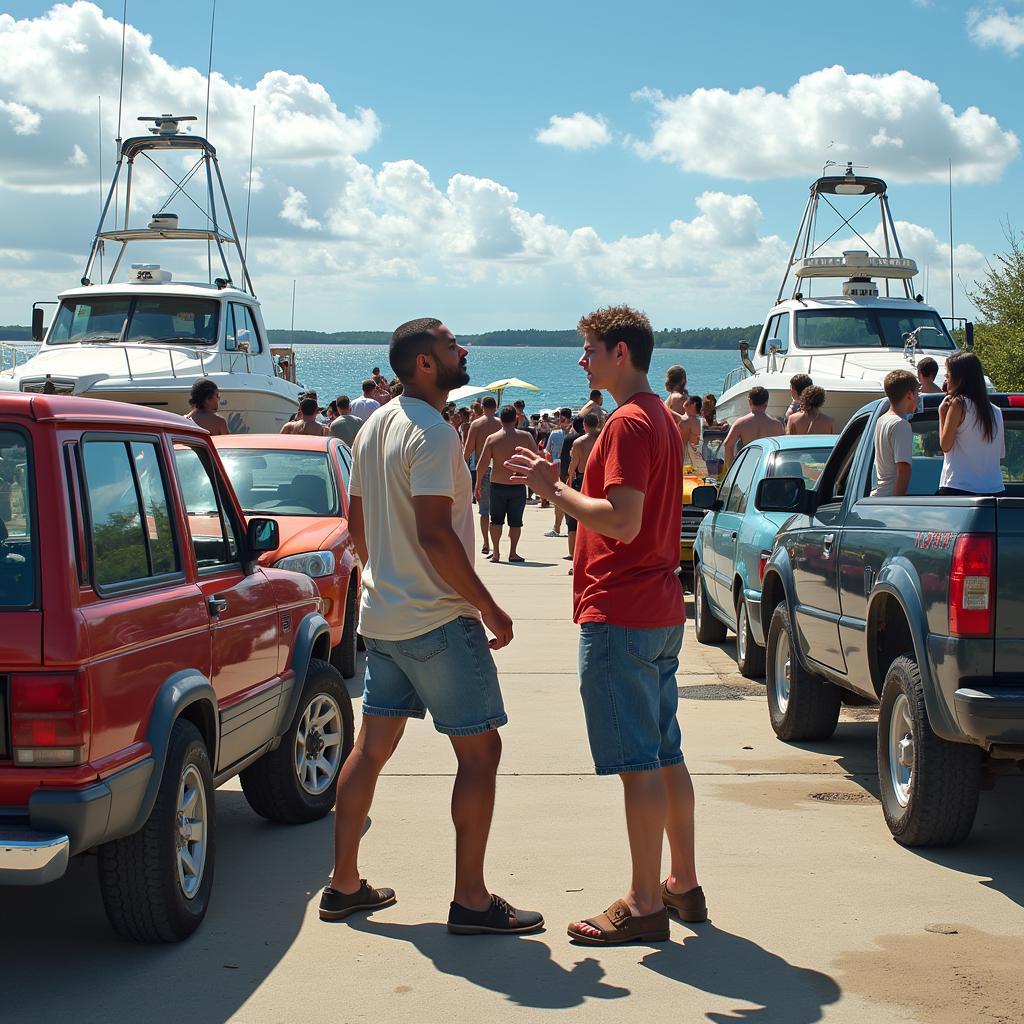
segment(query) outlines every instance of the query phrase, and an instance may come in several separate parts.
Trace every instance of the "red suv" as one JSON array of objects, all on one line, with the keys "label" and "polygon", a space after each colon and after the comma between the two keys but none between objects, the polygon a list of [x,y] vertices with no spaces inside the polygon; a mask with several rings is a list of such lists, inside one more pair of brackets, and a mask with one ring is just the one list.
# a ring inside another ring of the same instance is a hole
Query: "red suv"
[{"label": "red suv", "polygon": [[0,394],[0,884],[42,884],[62,876],[70,856],[96,850],[104,905],[115,930],[135,940],[178,941],[192,932],[205,916],[214,877],[214,788],[236,775],[253,810],[277,822],[306,822],[325,816],[333,805],[336,777],[352,743],[352,705],[337,670],[328,662],[332,640],[315,585],[307,575],[258,565],[259,556],[278,547],[278,524],[262,517],[246,522],[208,434],[175,415],[82,398]]}]

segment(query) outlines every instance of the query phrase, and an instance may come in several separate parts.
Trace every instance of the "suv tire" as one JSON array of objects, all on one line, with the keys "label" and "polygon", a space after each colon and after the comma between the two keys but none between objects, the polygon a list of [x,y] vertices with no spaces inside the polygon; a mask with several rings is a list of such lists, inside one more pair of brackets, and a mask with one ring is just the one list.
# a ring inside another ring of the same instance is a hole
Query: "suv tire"
[{"label": "suv tire", "polygon": [[877,750],[880,785],[885,820],[894,838],[903,845],[910,847],[955,845],[963,841],[971,831],[976,813],[982,774],[982,751],[973,745],[946,741],[936,735],[929,724],[919,666],[911,654],[894,659],[887,672],[880,705]]},{"label": "suv tire", "polygon": [[771,725],[777,736],[784,741],[807,741],[829,739],[835,731],[841,707],[842,689],[806,670],[801,664],[787,605],[783,602],[776,607],[770,624],[766,652],[767,676],[767,699]]},{"label": "suv tire", "polygon": [[344,761],[352,750],[354,731],[351,699],[336,669],[327,662],[313,658],[310,663],[305,682],[295,715],[277,748],[268,752],[239,774],[243,792],[252,810],[269,820],[289,824],[307,823],[324,817],[334,805],[337,779]]},{"label": "suv tire", "polygon": [[142,828],[134,834],[102,844],[98,850],[99,882],[105,910],[113,928],[124,937],[140,942],[165,943],[182,941],[196,929],[206,915],[213,881],[215,804],[211,764],[205,743],[195,724],[180,718],[173,726],[160,785],[152,811]]},{"label": "suv tire", "polygon": [[736,655],[737,665],[744,678],[759,679],[765,676],[765,650],[756,644],[751,630],[746,599],[741,591],[737,598],[736,607],[737,620],[736,633]]},{"label": "suv tire", "polygon": [[344,679],[354,678],[356,672],[357,643],[356,632],[356,620],[358,613],[358,607],[356,598],[357,592],[356,584],[354,578],[349,585],[346,597],[343,631],[340,643],[331,653],[331,663],[338,671]]},{"label": "suv tire", "polygon": [[693,585],[695,616],[695,629],[698,642],[705,645],[722,643],[725,639],[727,634],[727,627],[716,618],[711,610],[706,594],[706,589],[699,561],[694,561],[694,580]]}]

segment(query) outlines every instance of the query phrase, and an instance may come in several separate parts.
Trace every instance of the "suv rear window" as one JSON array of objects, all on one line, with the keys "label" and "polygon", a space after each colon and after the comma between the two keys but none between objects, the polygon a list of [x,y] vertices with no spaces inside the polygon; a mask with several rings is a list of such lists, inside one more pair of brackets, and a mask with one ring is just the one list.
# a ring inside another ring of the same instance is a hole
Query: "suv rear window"
[{"label": "suv rear window", "polygon": [[32,607],[35,603],[35,580],[36,534],[31,497],[32,470],[30,453],[26,437],[17,431],[0,427],[0,610]]}]

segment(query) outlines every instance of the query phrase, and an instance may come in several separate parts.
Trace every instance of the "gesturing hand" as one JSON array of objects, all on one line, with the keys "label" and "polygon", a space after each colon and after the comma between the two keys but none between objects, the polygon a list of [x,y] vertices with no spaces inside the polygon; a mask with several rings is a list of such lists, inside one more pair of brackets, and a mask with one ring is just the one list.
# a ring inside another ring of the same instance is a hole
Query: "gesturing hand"
[{"label": "gesturing hand", "polygon": [[481,613],[483,623],[495,636],[488,642],[489,649],[497,650],[508,645],[513,638],[513,622],[510,616],[495,604]]},{"label": "gesturing hand", "polygon": [[554,497],[555,487],[558,481],[558,469],[547,452],[539,453],[523,447],[517,447],[514,454],[503,464],[512,474],[512,482],[525,484],[543,499]]}]

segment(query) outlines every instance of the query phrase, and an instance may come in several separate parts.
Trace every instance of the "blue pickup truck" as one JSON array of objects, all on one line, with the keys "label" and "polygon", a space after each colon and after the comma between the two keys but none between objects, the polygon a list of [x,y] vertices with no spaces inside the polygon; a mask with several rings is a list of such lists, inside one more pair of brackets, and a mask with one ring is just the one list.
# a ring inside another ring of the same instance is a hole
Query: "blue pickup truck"
[{"label": "blue pickup truck", "polygon": [[801,477],[768,477],[758,485],[756,500],[761,510],[793,513],[778,533],[763,579],[762,620],[767,625],[767,693],[771,724],[779,738],[789,741],[822,740],[834,734],[842,702],[879,702],[878,765],[884,817],[895,839],[908,846],[952,845],[965,839],[973,825],[980,788],[997,776],[1024,767],[1024,395],[997,395],[992,399],[1003,411],[1006,438],[1005,493],[997,497],[936,497],[943,456],[938,441],[938,396],[924,396],[924,410],[913,416],[914,449],[910,487],[905,497],[873,497],[875,423],[889,408],[885,399],[863,408],[845,428],[812,491]]}]

